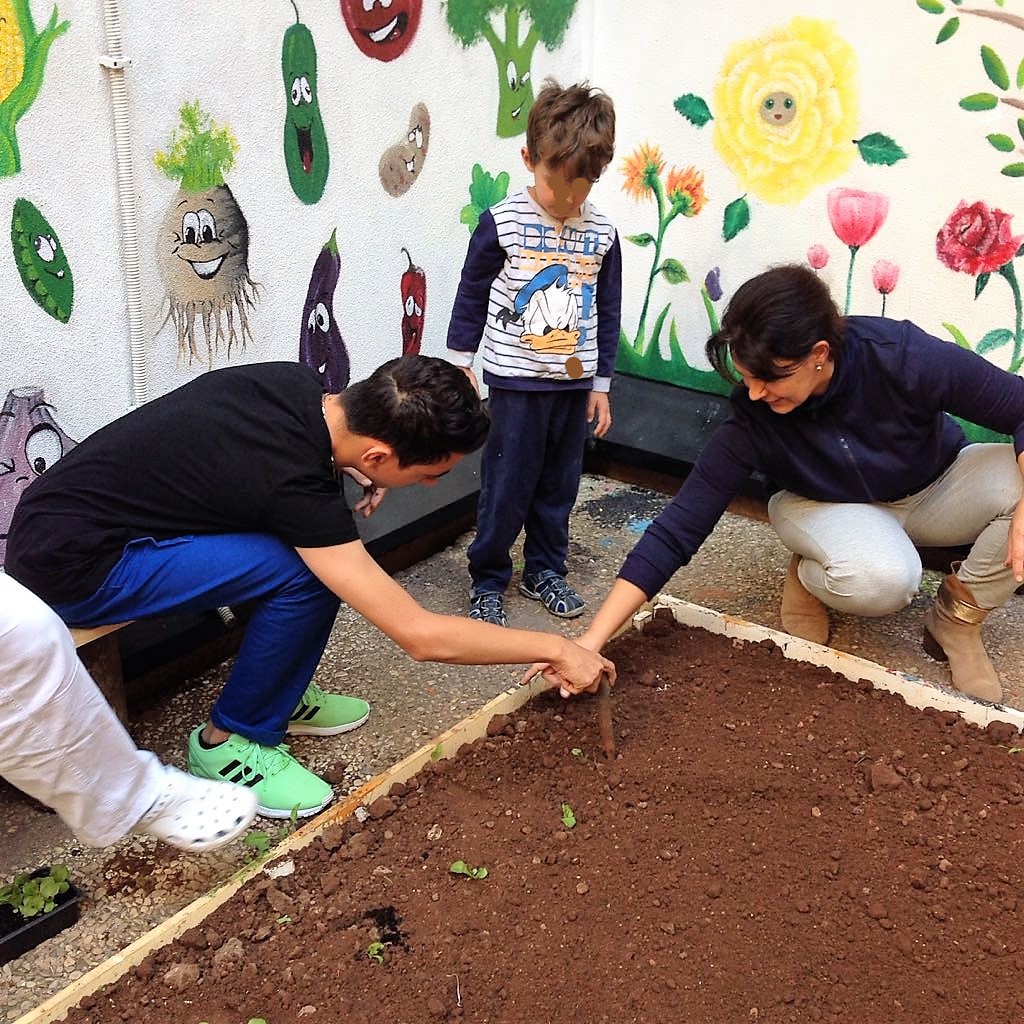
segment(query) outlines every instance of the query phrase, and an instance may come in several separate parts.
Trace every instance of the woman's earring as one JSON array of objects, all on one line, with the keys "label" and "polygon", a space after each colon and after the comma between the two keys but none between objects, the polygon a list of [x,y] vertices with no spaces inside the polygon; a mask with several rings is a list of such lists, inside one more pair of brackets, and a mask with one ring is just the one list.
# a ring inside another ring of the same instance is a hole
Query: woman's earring
[{"label": "woman's earring", "polygon": [[821,372],[823,369],[823,364],[819,363],[815,364],[815,366],[816,372]]}]

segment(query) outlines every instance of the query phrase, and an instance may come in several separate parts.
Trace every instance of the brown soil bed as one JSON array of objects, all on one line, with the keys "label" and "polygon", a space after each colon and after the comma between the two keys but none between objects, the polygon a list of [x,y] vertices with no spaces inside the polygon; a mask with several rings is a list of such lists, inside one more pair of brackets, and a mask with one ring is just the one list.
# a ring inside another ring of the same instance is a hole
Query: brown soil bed
[{"label": "brown soil bed", "polygon": [[[771,643],[745,644],[660,621],[611,645],[621,678],[612,700],[619,755],[611,762],[600,754],[596,701],[542,696],[450,761],[439,761],[370,806],[370,819],[333,825],[293,858],[295,874],[252,881],[205,921],[69,1013],[72,1023],[241,1024],[256,1016],[274,1024],[299,1020],[580,1024],[683,1021],[707,1024],[777,1021],[937,1022],[1010,1021],[1024,1014],[1024,943],[1020,922],[1024,885],[1024,756],[1012,727],[996,723],[981,731],[948,712],[910,710],[900,699],[785,658]],[[453,874],[449,865],[458,860],[489,870],[481,881]],[[575,828],[563,823],[563,804],[573,809]]]}]

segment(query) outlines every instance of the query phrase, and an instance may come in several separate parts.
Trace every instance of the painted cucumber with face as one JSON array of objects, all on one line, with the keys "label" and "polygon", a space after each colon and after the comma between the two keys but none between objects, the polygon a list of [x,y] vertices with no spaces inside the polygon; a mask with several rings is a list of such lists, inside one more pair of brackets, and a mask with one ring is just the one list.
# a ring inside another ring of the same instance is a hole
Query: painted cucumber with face
[{"label": "painted cucumber with face", "polygon": [[32,298],[45,312],[62,323],[68,323],[73,306],[74,288],[71,270],[59,238],[44,215],[28,199],[18,198],[14,203],[11,228],[12,249],[21,280]]},{"label": "painted cucumber with face", "polygon": [[294,193],[304,204],[318,203],[324,192],[329,170],[329,153],[327,139],[318,100],[316,51],[312,35],[307,27],[299,21],[296,8],[296,23],[286,30],[282,46],[282,69],[286,99],[286,113],[284,129],[284,155],[289,180]]},{"label": "painted cucumber with face", "polygon": [[299,360],[317,373],[325,390],[332,394],[346,389],[350,379],[350,359],[332,310],[333,298],[340,274],[340,262],[335,231],[320,251],[312,272],[303,311],[300,331]]}]

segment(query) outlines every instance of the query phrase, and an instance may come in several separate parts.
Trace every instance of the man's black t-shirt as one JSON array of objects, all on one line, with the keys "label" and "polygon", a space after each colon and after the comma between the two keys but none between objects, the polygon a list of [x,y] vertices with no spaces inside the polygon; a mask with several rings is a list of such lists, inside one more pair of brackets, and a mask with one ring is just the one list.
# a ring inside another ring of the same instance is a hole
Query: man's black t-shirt
[{"label": "man's black t-shirt", "polygon": [[279,361],[213,370],[103,427],[78,445],[26,489],[15,511],[9,534],[5,569],[49,603],[79,601],[96,592],[130,541],[149,536],[159,540],[185,535],[247,532],[271,533],[293,547],[323,547],[355,540],[359,536],[334,471],[329,435],[322,413],[322,387],[313,372],[302,364]]}]

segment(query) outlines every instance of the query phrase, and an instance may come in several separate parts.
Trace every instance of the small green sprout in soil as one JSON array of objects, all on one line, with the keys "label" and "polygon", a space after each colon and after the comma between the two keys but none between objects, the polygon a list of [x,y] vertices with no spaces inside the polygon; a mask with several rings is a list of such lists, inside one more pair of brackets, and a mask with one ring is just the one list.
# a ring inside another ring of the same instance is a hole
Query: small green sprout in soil
[{"label": "small green sprout in soil", "polygon": [[384,943],[379,941],[374,941],[369,944],[366,950],[367,957],[378,965],[384,965],[384,951],[386,947]]},{"label": "small green sprout in soil", "polygon": [[0,904],[8,905],[23,918],[30,919],[42,913],[47,913],[55,909],[57,897],[69,890],[69,870],[64,864],[53,865],[45,876],[32,878],[27,874],[16,875],[12,882],[0,888]]},{"label": "small green sprout in soil", "polygon": [[572,808],[568,803],[562,803],[561,807],[562,817],[562,821],[566,828],[572,829],[576,826],[577,820]]},{"label": "small green sprout in soil", "polygon": [[578,747],[573,747],[570,752],[573,757],[578,759],[582,759],[584,757],[584,753],[582,749]]},{"label": "small green sprout in soil", "polygon": [[443,755],[443,748],[441,743],[439,743],[432,749],[430,757],[432,761],[436,761],[440,759]]},{"label": "small green sprout in soil", "polygon": [[267,856],[271,849],[283,841],[297,827],[299,805],[297,804],[292,808],[288,823],[270,832],[262,831],[251,832],[244,837],[243,843],[252,850],[252,857],[257,858],[262,858]]},{"label": "small green sprout in soil", "polygon": [[291,923],[292,919],[289,915],[285,914],[280,916],[276,919],[276,923],[282,925]]},{"label": "small green sprout in soil", "polygon": [[471,867],[464,860],[459,860],[452,863],[449,869],[450,873],[459,875],[463,875],[474,880],[481,880],[487,878],[489,873],[487,867]]},{"label": "small green sprout in soil", "polygon": [[1024,747],[1017,746],[1013,746],[1008,749],[1008,753],[1013,754],[1020,753],[1024,753]]}]

